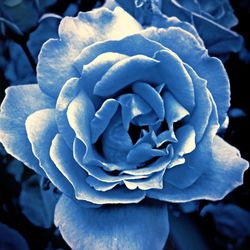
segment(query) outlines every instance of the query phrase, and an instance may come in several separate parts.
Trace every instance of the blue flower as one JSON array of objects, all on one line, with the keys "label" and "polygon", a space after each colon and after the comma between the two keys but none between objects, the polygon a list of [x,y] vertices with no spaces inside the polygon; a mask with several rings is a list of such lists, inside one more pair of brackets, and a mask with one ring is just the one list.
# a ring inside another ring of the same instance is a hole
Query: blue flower
[{"label": "blue flower", "polygon": [[240,158],[239,152],[215,134],[225,119],[229,104],[229,81],[221,60],[208,56],[207,51],[194,35],[178,22],[166,28],[158,29],[154,27],[145,29],[127,13],[119,7],[112,12],[104,7],[90,12],[80,14],[75,18],[67,17],[62,20],[59,27],[59,39],[50,39],[44,44],[40,53],[37,69],[38,84],[9,87],[1,107],[0,125],[0,138],[7,151],[38,173],[47,177],[63,194],[56,207],[55,220],[66,240],[73,249],[97,249],[100,244],[108,249],[162,249],[168,233],[167,211],[165,203],[151,201],[156,200],[167,202],[185,202],[200,199],[219,200],[234,188],[242,183],[243,174],[248,166],[247,162]]}]

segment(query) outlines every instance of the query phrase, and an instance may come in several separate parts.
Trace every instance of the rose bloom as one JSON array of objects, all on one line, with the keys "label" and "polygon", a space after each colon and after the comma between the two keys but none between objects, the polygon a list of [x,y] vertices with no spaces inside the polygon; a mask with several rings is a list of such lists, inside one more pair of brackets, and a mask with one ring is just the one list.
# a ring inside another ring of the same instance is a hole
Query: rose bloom
[{"label": "rose bloom", "polygon": [[184,202],[200,199],[218,200],[222,198],[234,188],[242,183],[243,173],[248,165],[240,156],[238,151],[216,135],[220,125],[224,122],[229,105],[229,81],[221,61],[208,55],[207,51],[193,34],[181,27],[181,23],[177,22],[165,29],[152,27],[145,29],[127,13],[119,7],[112,11],[104,8],[85,13],[79,13],[76,18],[64,17],[59,26],[59,39],[50,39],[42,46],[37,67],[38,84],[14,86],[7,89],[1,108],[0,138],[7,151],[39,174],[47,177],[63,193],[56,207],[55,220],[65,239],[73,249],[103,249],[162,249],[168,234],[168,226],[166,202]]}]

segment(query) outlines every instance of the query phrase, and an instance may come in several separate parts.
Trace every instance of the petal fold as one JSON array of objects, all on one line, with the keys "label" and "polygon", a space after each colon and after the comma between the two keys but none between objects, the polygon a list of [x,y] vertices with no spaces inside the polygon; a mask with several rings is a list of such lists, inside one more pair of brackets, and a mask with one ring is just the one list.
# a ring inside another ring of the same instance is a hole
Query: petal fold
[{"label": "petal fold", "polygon": [[60,172],[55,165],[51,159],[49,154],[52,141],[57,133],[58,132],[57,127],[55,120],[55,114],[54,109],[43,109],[33,113],[27,118],[26,123],[26,128],[29,140],[32,146],[33,151],[35,156],[39,159],[40,166],[44,171],[53,184],[63,192],[68,195],[72,195],[73,191],[72,187],[68,181]]},{"label": "petal fold", "polygon": [[95,113],[95,117],[91,120],[91,142],[94,143],[98,140],[99,136],[103,133],[106,128],[114,115],[118,108],[119,104],[115,99],[107,99],[102,105],[100,109]]}]

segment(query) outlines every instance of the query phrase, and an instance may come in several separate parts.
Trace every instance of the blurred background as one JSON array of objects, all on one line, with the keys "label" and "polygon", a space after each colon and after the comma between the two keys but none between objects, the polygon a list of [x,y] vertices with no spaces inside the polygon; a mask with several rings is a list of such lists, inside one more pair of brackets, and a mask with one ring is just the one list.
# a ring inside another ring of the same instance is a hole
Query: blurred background
[{"label": "blurred background", "polygon": [[[38,54],[42,45],[47,39],[57,37],[57,29],[62,16],[74,16],[80,11],[87,11],[102,5],[105,1],[89,0],[0,0],[0,102],[2,102],[7,86],[37,82],[35,71]],[[53,214],[50,207],[45,201],[47,197],[53,197],[60,192],[52,187],[48,181],[40,178],[32,171],[6,153],[0,144],[0,250],[27,249],[41,250],[48,249],[70,249],[61,237],[59,232],[53,224]],[[170,204],[171,210],[170,216],[171,230],[165,249],[196,250],[210,249],[231,250],[250,250],[250,171],[245,172],[244,184],[233,191],[222,200],[217,202],[200,201],[186,204],[174,205]],[[250,79],[250,0],[232,0],[231,4],[240,23],[232,29],[244,37],[245,45],[241,52],[237,54],[231,54],[228,60],[224,63],[231,82],[231,107],[229,111],[229,125],[227,129],[222,131],[220,135],[227,141],[239,149],[243,158],[249,161],[250,157],[249,143],[250,139],[250,107],[249,103],[250,97],[249,89]]]}]

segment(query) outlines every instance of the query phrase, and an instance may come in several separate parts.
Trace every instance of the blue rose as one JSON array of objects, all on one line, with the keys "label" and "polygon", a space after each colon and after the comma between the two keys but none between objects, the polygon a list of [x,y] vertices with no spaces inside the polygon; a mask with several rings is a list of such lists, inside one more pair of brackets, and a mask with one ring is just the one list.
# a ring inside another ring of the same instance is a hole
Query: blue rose
[{"label": "blue rose", "polygon": [[220,200],[231,190],[242,183],[243,173],[248,166],[247,162],[240,158],[239,152],[216,135],[217,130],[224,121],[229,104],[229,84],[227,75],[221,61],[208,55],[206,50],[193,34],[180,27],[180,22],[165,29],[149,28],[145,29],[127,13],[120,8],[110,11],[104,7],[90,12],[80,14],[75,18],[67,17],[62,20],[59,27],[59,39],[50,39],[43,46],[40,53],[37,69],[38,84],[9,87],[1,107],[0,125],[0,138],[7,151],[38,173],[47,177],[63,194],[57,205],[55,213],[55,223],[59,226],[64,238],[73,249],[97,249],[100,245],[107,249],[162,249],[168,233],[168,227],[166,203],[151,201],[183,202],[200,199]]}]

